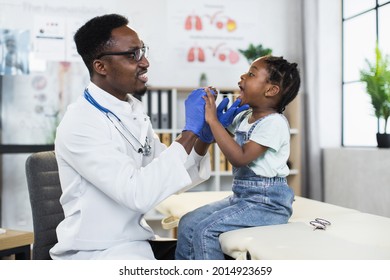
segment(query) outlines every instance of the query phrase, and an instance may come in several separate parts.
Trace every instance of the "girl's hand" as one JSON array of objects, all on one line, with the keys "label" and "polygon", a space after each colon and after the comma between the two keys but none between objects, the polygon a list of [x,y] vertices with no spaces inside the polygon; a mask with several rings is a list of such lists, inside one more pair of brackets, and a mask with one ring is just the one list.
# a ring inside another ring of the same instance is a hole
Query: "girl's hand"
[{"label": "girl's hand", "polygon": [[215,95],[210,91],[213,90],[214,92],[218,92],[214,89],[216,88],[212,88],[208,87],[210,88],[205,88],[206,94],[207,95],[202,97],[204,98],[206,104],[205,105],[205,119],[208,124],[212,123],[213,122],[218,121],[216,107],[215,98],[216,100],[216,95]]}]

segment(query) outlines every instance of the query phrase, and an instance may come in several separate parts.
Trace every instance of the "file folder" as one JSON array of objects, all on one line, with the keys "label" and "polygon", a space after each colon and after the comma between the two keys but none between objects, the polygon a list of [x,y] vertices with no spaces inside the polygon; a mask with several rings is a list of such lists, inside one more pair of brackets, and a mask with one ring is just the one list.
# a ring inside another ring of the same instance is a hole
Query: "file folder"
[{"label": "file folder", "polygon": [[156,129],[160,128],[159,121],[159,95],[157,91],[151,91],[151,98],[150,102],[151,108],[151,112],[150,116],[152,125],[154,129]]},{"label": "file folder", "polygon": [[170,127],[169,108],[169,92],[165,90],[160,92],[160,101],[161,111],[160,109],[161,117],[161,128],[164,129],[169,129]]}]

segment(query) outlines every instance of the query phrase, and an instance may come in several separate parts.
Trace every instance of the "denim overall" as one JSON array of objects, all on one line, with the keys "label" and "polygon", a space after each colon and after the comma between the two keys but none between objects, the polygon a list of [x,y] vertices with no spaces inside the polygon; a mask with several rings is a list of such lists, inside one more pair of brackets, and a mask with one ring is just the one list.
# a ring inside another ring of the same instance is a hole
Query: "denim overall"
[{"label": "denim overall", "polygon": [[[256,175],[249,167],[246,166],[233,169],[233,195],[222,200],[206,205],[186,214],[180,219],[178,231],[178,240],[175,259],[224,259],[224,255],[221,249],[219,241],[219,234],[236,229],[258,226],[281,224],[287,223],[292,213],[292,206],[294,194],[287,184],[286,178],[282,177],[277,177],[269,178]],[[256,126],[264,117],[254,123],[248,132],[235,130],[235,141],[241,146],[249,139],[252,132]],[[247,115],[243,114],[242,119]]]}]

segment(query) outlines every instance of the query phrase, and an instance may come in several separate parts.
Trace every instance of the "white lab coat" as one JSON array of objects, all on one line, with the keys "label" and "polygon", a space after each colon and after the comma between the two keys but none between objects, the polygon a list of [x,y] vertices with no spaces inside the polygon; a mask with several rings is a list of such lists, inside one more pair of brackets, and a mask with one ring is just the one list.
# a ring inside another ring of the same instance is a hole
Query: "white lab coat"
[{"label": "white lab coat", "polygon": [[[70,105],[57,130],[55,149],[63,193],[60,200],[66,217],[57,228],[58,242],[50,251],[52,259],[154,259],[153,253],[147,241],[155,238],[154,233],[142,216],[168,196],[200,183],[210,177],[210,159],[208,154],[202,158],[193,151],[188,156],[182,145],[175,142],[167,148],[159,140],[152,129],[149,117],[143,113],[142,103],[130,95],[128,102],[121,101],[91,83],[88,87],[89,93],[98,103],[116,114],[130,131],[144,144],[146,135],[151,140],[152,156],[144,156],[136,152],[104,114],[91,104],[81,95],[73,105]],[[131,135],[126,134],[127,139],[132,140]]]}]

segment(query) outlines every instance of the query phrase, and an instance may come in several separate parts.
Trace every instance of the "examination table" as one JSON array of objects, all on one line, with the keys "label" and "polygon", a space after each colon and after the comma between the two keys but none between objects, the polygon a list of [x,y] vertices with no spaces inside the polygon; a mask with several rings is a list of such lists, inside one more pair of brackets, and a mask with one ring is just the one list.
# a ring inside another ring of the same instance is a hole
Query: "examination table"
[{"label": "examination table", "polygon": [[[290,260],[294,259],[301,260],[311,260],[322,259],[326,260],[359,259],[385,259],[390,260],[390,218],[370,214],[302,197],[296,196],[293,205],[293,214],[287,224],[239,229],[221,234],[219,238],[223,252],[234,259],[245,259]],[[232,192],[187,192],[171,196],[158,205],[156,209],[166,217],[162,221],[163,228],[171,229],[176,227],[181,216],[190,211],[207,203],[229,196]],[[321,230],[317,225],[316,217],[323,225]],[[330,225],[325,222],[330,221]]]}]

